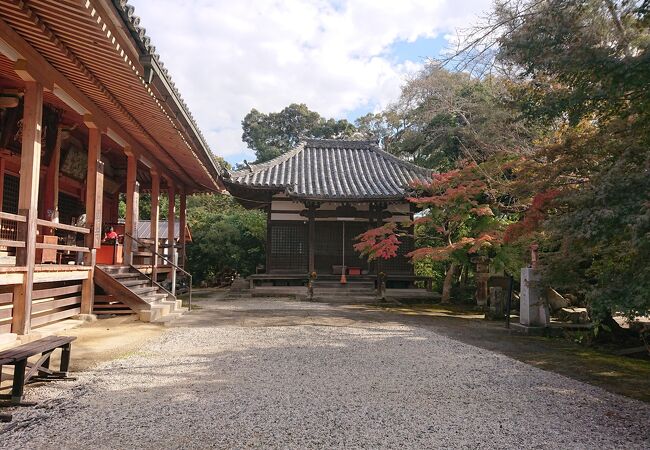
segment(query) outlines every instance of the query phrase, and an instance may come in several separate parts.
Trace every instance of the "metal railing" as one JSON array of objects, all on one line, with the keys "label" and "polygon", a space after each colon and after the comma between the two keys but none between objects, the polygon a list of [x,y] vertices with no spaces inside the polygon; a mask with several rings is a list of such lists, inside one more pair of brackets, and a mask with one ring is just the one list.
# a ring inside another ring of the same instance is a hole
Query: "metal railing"
[{"label": "metal railing", "polygon": [[[171,294],[171,292],[161,286],[154,278],[156,263],[156,258],[158,257],[165,261],[177,271],[179,271],[187,276],[188,280],[188,285],[189,295],[188,302],[189,312],[192,308],[192,275],[188,272],[170,260],[165,256],[152,249],[150,244],[143,242],[127,233],[123,233],[125,238],[129,238],[131,242],[148,249],[151,253],[151,278],[145,274],[151,281],[153,286],[154,283],[161,288]],[[133,245],[129,251],[133,252]]]}]

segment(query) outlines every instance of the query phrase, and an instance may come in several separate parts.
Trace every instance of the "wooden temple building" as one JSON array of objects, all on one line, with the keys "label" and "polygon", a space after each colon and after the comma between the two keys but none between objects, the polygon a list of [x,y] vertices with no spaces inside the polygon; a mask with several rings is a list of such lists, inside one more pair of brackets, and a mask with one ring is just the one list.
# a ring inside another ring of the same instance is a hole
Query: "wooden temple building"
[{"label": "wooden temple building", "polygon": [[[175,226],[186,229],[185,206],[186,194],[220,190],[220,167],[214,161],[208,146],[130,5],[124,0],[9,0],[0,3],[0,338],[26,334],[49,323],[77,315],[126,310],[148,320],[179,307],[173,295],[174,286],[164,288],[165,278],[173,280],[183,271],[174,261],[183,261],[184,239],[177,241]],[[142,191],[151,194],[151,235],[134,239],[138,213],[138,199]],[[159,236],[159,197],[164,193],[170,198],[168,236]],[[120,238],[105,244],[102,238],[108,226],[113,226]],[[118,221],[119,201],[126,203],[125,222]]]},{"label": "wooden temple building", "polygon": [[370,263],[360,257],[353,247],[358,235],[385,222],[410,221],[416,211],[405,198],[411,182],[430,180],[431,171],[412,164],[383,151],[372,141],[342,140],[306,140],[293,150],[270,161],[230,173],[224,180],[227,190],[246,207],[262,209],[267,212],[267,233],[266,266],[263,274],[251,276],[253,286],[288,286],[304,284],[308,274],[316,271],[319,283],[330,281],[333,285],[340,282],[342,273],[346,275],[347,284],[351,286],[365,284],[374,289],[378,274],[385,274],[388,287],[405,288],[411,287],[416,279],[413,266],[405,256],[413,247],[412,238],[404,238],[397,257]]}]

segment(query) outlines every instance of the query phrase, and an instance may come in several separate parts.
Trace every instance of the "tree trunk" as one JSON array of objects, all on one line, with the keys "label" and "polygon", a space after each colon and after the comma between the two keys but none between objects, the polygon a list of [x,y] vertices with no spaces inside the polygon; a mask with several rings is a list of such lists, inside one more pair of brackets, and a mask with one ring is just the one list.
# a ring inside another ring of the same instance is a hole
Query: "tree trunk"
[{"label": "tree trunk", "polygon": [[442,296],[441,303],[450,303],[451,297],[451,289],[453,284],[454,278],[455,273],[457,268],[457,262],[452,262],[448,269],[444,279]]}]

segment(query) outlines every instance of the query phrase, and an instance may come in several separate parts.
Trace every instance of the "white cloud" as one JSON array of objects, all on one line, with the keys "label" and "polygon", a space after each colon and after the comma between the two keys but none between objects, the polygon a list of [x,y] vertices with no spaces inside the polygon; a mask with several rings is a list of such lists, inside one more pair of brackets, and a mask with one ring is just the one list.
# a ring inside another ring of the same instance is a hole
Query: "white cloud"
[{"label": "white cloud", "polygon": [[233,0],[131,0],[147,31],[214,152],[232,161],[255,158],[242,142],[240,122],[251,107],[266,112],[278,110],[292,102],[301,102],[325,116],[340,117],[365,105],[384,106],[397,97],[405,75],[418,69],[420,61],[397,62],[386,53],[390,45],[398,41],[412,41],[420,37],[435,37],[472,23],[475,17],[490,6],[492,0],[467,0],[463,2],[444,0],[285,0],[281,1]]}]

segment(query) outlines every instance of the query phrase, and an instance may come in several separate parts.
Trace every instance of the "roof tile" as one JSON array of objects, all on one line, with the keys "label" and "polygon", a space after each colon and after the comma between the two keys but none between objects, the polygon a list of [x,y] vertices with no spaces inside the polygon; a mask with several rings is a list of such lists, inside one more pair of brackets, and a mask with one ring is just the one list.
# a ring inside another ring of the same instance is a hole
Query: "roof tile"
[{"label": "roof tile", "polygon": [[303,142],[294,149],[270,161],[255,165],[243,170],[231,172],[227,183],[257,188],[273,188],[284,189],[290,196],[306,199],[345,199],[400,198],[404,196],[410,183],[417,180],[424,181],[430,179],[432,171],[407,162],[381,150],[374,141],[326,140],[311,139]]}]

